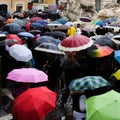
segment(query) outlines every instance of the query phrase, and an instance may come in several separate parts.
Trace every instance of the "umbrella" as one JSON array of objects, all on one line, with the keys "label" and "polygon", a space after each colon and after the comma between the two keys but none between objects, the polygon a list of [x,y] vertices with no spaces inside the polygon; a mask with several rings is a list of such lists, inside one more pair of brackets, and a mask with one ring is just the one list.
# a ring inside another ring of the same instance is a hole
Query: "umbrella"
[{"label": "umbrella", "polygon": [[37,22],[32,22],[30,25],[30,27],[38,29],[42,28],[43,26],[41,23]]},{"label": "umbrella", "polygon": [[93,41],[91,40],[87,37],[83,35],[73,35],[75,36],[71,36],[67,37],[60,42],[58,46],[60,50],[66,51],[70,51],[70,52],[74,51],[78,51],[83,50],[89,47],[93,44]]},{"label": "umbrella", "polygon": [[38,44],[45,43],[52,43],[58,45],[60,42],[60,40],[56,39],[51,36],[49,36],[43,35],[45,36],[41,36],[36,39],[36,43]]},{"label": "umbrella", "polygon": [[61,18],[60,18],[55,21],[57,21],[64,25],[64,24],[68,22],[68,20]]},{"label": "umbrella", "polygon": [[21,26],[16,23],[11,23],[4,25],[2,30],[5,31],[6,31],[11,34],[16,34],[21,31]]},{"label": "umbrella", "polygon": [[38,70],[34,68],[21,68],[19,69],[14,69],[7,74],[7,79],[12,80],[18,82],[25,82],[26,83],[27,82],[32,83],[36,83],[41,82],[48,81],[48,76],[46,75],[47,74],[42,71]]},{"label": "umbrella", "polygon": [[88,54],[90,57],[95,57],[95,58],[99,57],[97,58],[107,56],[112,54],[114,50],[111,48],[107,46],[96,46],[98,47],[92,50],[91,49],[90,51],[88,47]]},{"label": "umbrella", "polygon": [[[66,34],[64,32],[60,31],[55,31],[51,32],[45,32],[44,35],[46,35],[51,36],[57,39],[61,38],[65,38],[66,36]],[[59,42],[60,42],[60,41],[59,40]]]},{"label": "umbrella", "polygon": [[20,25],[21,28],[25,25],[26,21],[24,20],[19,19],[15,19],[10,23],[15,23],[19,25]]},{"label": "umbrella", "polygon": [[19,41],[12,39],[5,39],[7,40],[0,41],[0,46],[7,45],[11,46],[11,45],[19,43],[17,42]]},{"label": "umbrella", "polygon": [[62,24],[61,23],[57,21],[52,21],[54,22],[50,22],[47,26],[53,27],[52,26],[54,27],[55,26],[61,26]]},{"label": "umbrella", "polygon": [[24,37],[33,38],[34,36],[32,33],[28,32],[19,32],[18,35],[20,37]]},{"label": "umbrella", "polygon": [[18,44],[22,44],[22,39],[21,39],[15,34],[8,34],[7,36],[6,34],[6,39],[11,39],[19,41],[16,43]]},{"label": "umbrella", "polygon": [[51,53],[56,54],[60,54],[64,55],[64,52],[60,51],[57,45],[56,45],[52,43],[41,43],[40,45],[35,48],[35,50],[40,51]]},{"label": "umbrella", "polygon": [[99,36],[97,40],[96,39],[95,44],[98,44],[102,46],[108,46],[112,48],[114,45],[114,43],[111,38],[110,38],[106,36]]},{"label": "umbrella", "polygon": [[42,18],[35,16],[37,17],[34,17],[30,18],[30,22],[35,22],[39,20],[42,20]]},{"label": "umbrella", "polygon": [[44,26],[45,26],[49,23],[45,20],[37,20],[39,21],[35,21],[43,25]]},{"label": "umbrella", "polygon": [[66,25],[63,25],[55,27],[54,31],[55,30],[61,30],[59,31],[66,30],[67,30],[71,27]]},{"label": "umbrella", "polygon": [[95,32],[95,26],[93,25],[87,25],[81,30],[83,30],[87,32]]},{"label": "umbrella", "polygon": [[65,25],[70,27],[72,24],[74,27],[74,23],[69,21],[65,23]]},{"label": "umbrella", "polygon": [[114,58],[120,65],[120,50],[114,50]]},{"label": "umbrella", "polygon": [[8,52],[10,52],[10,56],[12,56],[15,60],[25,62],[27,62],[33,58],[32,55],[32,54],[31,50],[27,48],[27,47],[23,45],[16,44],[10,47],[10,51]]},{"label": "umbrella", "polygon": [[12,111],[12,113],[15,119],[20,120],[42,120],[44,116],[45,116],[55,108],[56,104],[56,95],[57,97],[56,93],[48,89],[48,88],[44,86],[42,87],[32,88],[28,89],[14,100]]},{"label": "umbrella", "polygon": [[59,31],[54,31],[51,33],[54,38],[59,38],[60,37],[65,38],[66,36],[67,35],[63,32]]},{"label": "umbrella", "polygon": [[117,70],[117,71],[112,74],[112,76],[113,76],[118,80],[120,80],[120,69]]},{"label": "umbrella", "polygon": [[80,20],[84,22],[91,22],[92,20],[88,17],[80,17]]},{"label": "umbrella", "polygon": [[116,22],[118,20],[115,18],[108,18],[104,20],[106,21],[105,22],[109,23]]},{"label": "umbrella", "polygon": [[120,35],[118,35],[120,34],[116,35],[112,37],[112,41],[116,44],[120,44]]},{"label": "umbrella", "polygon": [[10,23],[15,19],[12,18],[10,18],[6,20],[7,25],[8,24]]},{"label": "umbrella", "polygon": [[109,82],[102,77],[100,76],[87,76],[85,77],[79,78],[72,81],[69,86],[69,89],[73,91],[79,91],[92,90],[102,87],[111,85]]},{"label": "umbrella", "polygon": [[117,92],[113,90],[110,91],[103,94],[91,97],[86,100],[86,109],[87,119],[85,120],[120,120],[120,113],[119,115],[120,107],[120,93]]},{"label": "umbrella", "polygon": [[105,23],[101,20],[97,20],[93,22],[95,23],[93,24],[100,26],[105,26]]},{"label": "umbrella", "polygon": [[37,35],[41,33],[41,31],[39,30],[31,30],[28,32],[36,36]]}]

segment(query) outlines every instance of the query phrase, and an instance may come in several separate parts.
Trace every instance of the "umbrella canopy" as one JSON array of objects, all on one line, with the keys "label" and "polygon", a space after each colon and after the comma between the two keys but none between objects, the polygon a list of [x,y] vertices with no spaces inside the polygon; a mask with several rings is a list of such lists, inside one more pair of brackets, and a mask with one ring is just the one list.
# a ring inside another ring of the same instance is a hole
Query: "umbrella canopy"
[{"label": "umbrella canopy", "polygon": [[39,20],[42,20],[42,18],[35,16],[37,17],[34,17],[30,18],[30,22],[35,22]]},{"label": "umbrella canopy", "polygon": [[48,81],[48,76],[46,75],[47,74],[42,71],[38,70],[34,68],[21,68],[19,69],[15,69],[11,71],[7,74],[7,79],[12,80],[18,82],[22,82],[26,83],[27,82],[32,83],[36,83],[41,82]]},{"label": "umbrella canopy", "polygon": [[37,22],[32,22],[30,25],[31,28],[39,29],[43,27],[43,25],[41,23]]},{"label": "umbrella canopy", "polygon": [[22,39],[21,39],[15,34],[8,34],[7,36],[6,34],[6,39],[12,39],[17,41],[17,44],[22,44]]},{"label": "umbrella canopy", "polygon": [[11,39],[5,39],[7,40],[0,41],[0,46],[6,45],[10,46],[14,44],[17,44],[19,42],[17,40]]},{"label": "umbrella canopy", "polygon": [[36,43],[38,44],[45,43],[52,43],[58,45],[60,42],[60,40],[56,39],[51,36],[43,35],[45,36],[41,36],[36,39]]},{"label": "umbrella canopy", "polygon": [[75,36],[71,36],[67,37],[60,42],[58,46],[60,50],[72,52],[73,51],[78,51],[83,50],[89,47],[93,44],[93,41],[87,37],[83,35],[73,35]]},{"label": "umbrella canopy", "polygon": [[11,56],[16,60],[18,61],[27,62],[33,58],[32,55],[32,54],[31,50],[27,48],[27,47],[23,45],[16,44],[10,47],[10,52],[9,50],[10,56]]},{"label": "umbrella canopy", "polygon": [[114,50],[114,58],[120,65],[120,50]]},{"label": "umbrella canopy", "polygon": [[69,21],[65,23],[65,25],[70,27],[72,24],[74,27],[74,23]]},{"label": "umbrella canopy", "polygon": [[82,30],[83,30],[90,33],[91,32],[95,32],[95,26],[92,24],[88,24],[90,25],[86,25]]},{"label": "umbrella canopy", "polygon": [[69,86],[69,89],[73,91],[79,91],[92,90],[102,87],[111,85],[109,82],[102,77],[100,76],[87,76],[85,77],[79,78],[72,81]]},{"label": "umbrella canopy", "polygon": [[91,22],[92,20],[88,17],[80,17],[80,20],[84,22]]},{"label": "umbrella canopy", "polygon": [[116,35],[112,37],[112,41],[116,44],[120,44],[120,35],[118,35],[120,34]]},{"label": "umbrella canopy", "polygon": [[31,38],[35,37],[32,33],[28,32],[19,32],[18,35],[20,37],[26,37]]},{"label": "umbrella canopy", "polygon": [[57,21],[64,25],[64,24],[68,22],[68,20],[61,18],[60,18],[55,21]]},{"label": "umbrella canopy", "polygon": [[21,31],[21,26],[16,23],[11,23],[4,25],[2,30],[5,31],[6,31],[11,34],[16,34]]},{"label": "umbrella canopy", "polygon": [[15,23],[19,25],[21,26],[19,27],[23,27],[25,25],[26,21],[24,20],[19,19],[15,19],[10,23]]},{"label": "umbrella canopy", "polygon": [[95,44],[98,44],[102,46],[108,46],[112,48],[114,45],[114,43],[111,38],[110,38],[106,36],[99,36],[97,40],[96,39]]},{"label": "umbrella canopy", "polygon": [[112,76],[113,76],[118,80],[120,80],[120,69],[117,70],[117,71],[112,74]]},{"label": "umbrella canopy", "polygon": [[15,19],[12,18],[10,18],[6,20],[7,25],[8,24],[10,23]]},{"label": "umbrella canopy", "polygon": [[41,31],[39,30],[31,30],[28,32],[36,36],[37,35],[41,33]]},{"label": "umbrella canopy", "polygon": [[20,120],[42,120],[45,115],[46,115],[55,108],[56,104],[56,95],[57,97],[56,93],[50,90],[46,87],[39,87],[35,88],[32,88],[27,90],[15,99],[13,104],[12,113],[15,119]]},{"label": "umbrella canopy", "polygon": [[71,27],[66,25],[63,25],[55,27],[54,31],[55,30],[61,30],[59,31],[66,30],[67,30]]},{"label": "umbrella canopy", "polygon": [[43,25],[44,26],[45,26],[49,23],[45,20],[37,20],[39,21],[35,21]]},{"label": "umbrella canopy", "polygon": [[106,21],[104,22],[110,23],[118,21],[117,20],[117,18],[108,18],[104,20]]},{"label": "umbrella canopy", "polygon": [[[67,35],[63,32],[59,31],[55,31],[51,32],[45,32],[44,35],[52,36],[53,37],[57,39],[61,38],[65,38],[66,36]],[[60,41],[59,40],[59,42],[60,42]]]},{"label": "umbrella canopy", "polygon": [[96,20],[92,22],[94,23],[93,24],[100,26],[105,26],[105,23],[101,20]]},{"label": "umbrella canopy", "polygon": [[114,50],[111,48],[107,46],[97,46],[97,48],[90,50],[88,48],[88,54],[90,57],[94,57],[96,58],[99,57],[97,58],[107,56],[113,53]]},{"label": "umbrella canopy", "polygon": [[112,90],[108,92],[103,94],[91,97],[86,100],[86,107],[87,119],[85,120],[120,120],[120,113],[119,115],[120,107],[120,93],[117,92],[113,90]]},{"label": "umbrella canopy", "polygon": [[56,45],[52,43],[41,43],[40,45],[35,48],[35,50],[40,51],[51,53],[56,54],[60,54],[64,55],[64,52],[60,51],[57,45]]},{"label": "umbrella canopy", "polygon": [[48,26],[52,27],[56,26],[60,26],[63,25],[59,22],[57,21],[53,21],[51,22],[46,26]]},{"label": "umbrella canopy", "polygon": [[59,31],[54,31],[51,33],[54,38],[59,38],[60,37],[65,38],[66,36],[67,35],[63,32]]}]

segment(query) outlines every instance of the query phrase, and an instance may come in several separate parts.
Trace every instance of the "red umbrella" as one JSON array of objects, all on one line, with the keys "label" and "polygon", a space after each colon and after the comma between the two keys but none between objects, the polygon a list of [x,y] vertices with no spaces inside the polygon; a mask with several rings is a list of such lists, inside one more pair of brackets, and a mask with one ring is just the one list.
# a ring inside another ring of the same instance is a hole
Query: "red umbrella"
[{"label": "red umbrella", "polygon": [[22,44],[22,40],[15,34],[8,34],[6,37],[6,39],[11,40],[12,39],[18,41],[17,44]]},{"label": "red umbrella", "polygon": [[65,51],[71,52],[74,51],[78,51],[83,50],[89,47],[93,44],[93,41],[87,37],[83,35],[73,35],[75,36],[70,36],[65,38],[65,39],[62,40],[58,46],[59,49]]},{"label": "red umbrella", "polygon": [[56,93],[48,89],[47,87],[43,86],[44,87],[30,88],[28,89],[16,98],[15,99],[13,105],[12,111],[13,117],[17,120],[42,120],[45,115],[46,115],[55,108],[56,104]]},{"label": "red umbrella", "polygon": [[42,20],[42,18],[35,16],[37,17],[32,17],[30,20],[30,22],[35,22],[39,20]]}]

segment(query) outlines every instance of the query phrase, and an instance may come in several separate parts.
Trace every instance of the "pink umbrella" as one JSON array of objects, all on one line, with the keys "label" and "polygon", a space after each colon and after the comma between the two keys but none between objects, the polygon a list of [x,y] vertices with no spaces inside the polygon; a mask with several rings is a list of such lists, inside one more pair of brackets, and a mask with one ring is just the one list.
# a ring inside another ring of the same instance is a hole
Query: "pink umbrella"
[{"label": "pink umbrella", "polygon": [[83,35],[73,35],[75,36],[71,36],[67,37],[60,42],[58,46],[59,49],[68,52],[66,51],[70,52],[83,50],[89,47],[93,44],[93,42],[90,38]]},{"label": "pink umbrella", "polygon": [[34,68],[22,68],[18,69],[15,69],[9,72],[7,76],[7,79],[12,80],[18,82],[23,82],[36,83],[41,82],[48,81],[48,77],[47,74],[42,71],[38,70]]}]

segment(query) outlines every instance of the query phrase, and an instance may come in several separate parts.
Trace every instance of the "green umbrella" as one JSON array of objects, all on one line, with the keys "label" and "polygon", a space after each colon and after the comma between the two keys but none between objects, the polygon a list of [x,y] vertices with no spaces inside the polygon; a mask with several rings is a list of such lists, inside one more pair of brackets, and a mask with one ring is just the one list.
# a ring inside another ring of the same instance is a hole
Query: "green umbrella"
[{"label": "green umbrella", "polygon": [[91,97],[86,100],[86,109],[87,119],[85,120],[120,120],[120,93],[117,92],[113,90],[110,91],[103,94]]},{"label": "green umbrella", "polygon": [[90,90],[94,90],[94,89],[106,86],[110,86],[111,84],[106,80],[102,77],[100,76],[88,76],[80,78],[79,78],[72,81],[69,86],[69,89],[73,91],[81,91]]}]

